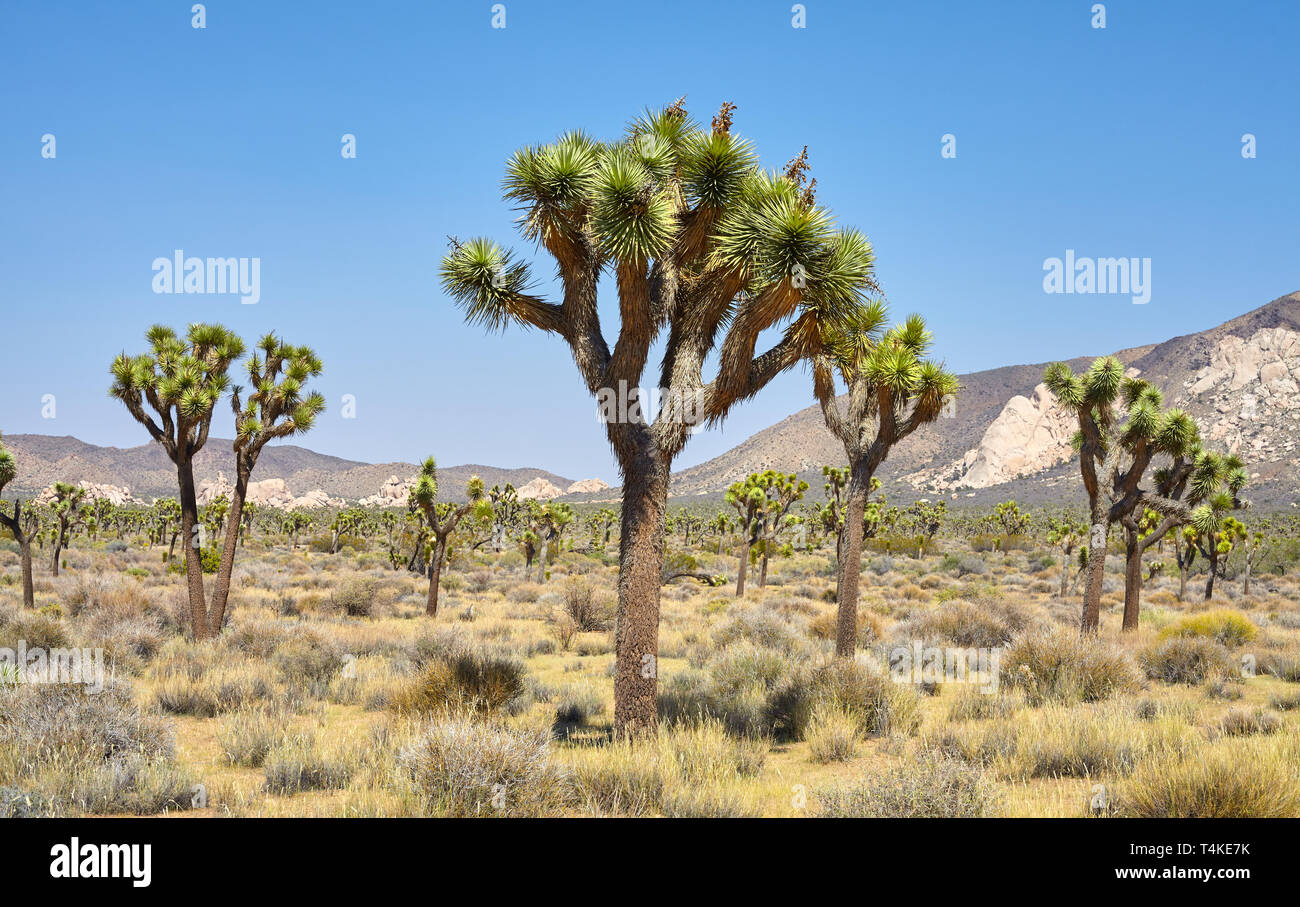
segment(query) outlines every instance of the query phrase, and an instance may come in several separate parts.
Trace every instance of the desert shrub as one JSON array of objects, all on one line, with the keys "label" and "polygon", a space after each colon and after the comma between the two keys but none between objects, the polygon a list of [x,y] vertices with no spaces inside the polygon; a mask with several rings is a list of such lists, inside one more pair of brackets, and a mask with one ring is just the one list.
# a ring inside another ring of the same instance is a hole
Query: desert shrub
[{"label": "desert shrub", "polygon": [[541,587],[534,583],[528,582],[523,582],[515,585],[510,588],[506,595],[507,599],[512,602],[519,603],[529,603],[536,602],[541,593]]},{"label": "desert shrub", "polygon": [[43,818],[57,815],[56,805],[50,801],[41,792],[25,790],[16,787],[0,786],[0,818]]},{"label": "desert shrub", "polygon": [[663,816],[667,818],[754,818],[760,814],[758,807],[745,799],[740,793],[725,788],[703,787],[679,787],[671,789],[664,797],[661,807]]},{"label": "desert shrub", "polygon": [[565,585],[563,591],[563,608],[565,613],[572,621],[578,632],[599,632],[607,630],[613,618],[613,609],[609,601],[600,600],[586,579],[572,578]]},{"label": "desert shrub", "polygon": [[264,756],[265,787],[268,792],[278,794],[294,794],[302,791],[340,789],[346,786],[356,770],[358,761],[357,755],[344,745],[327,751],[314,735],[294,735],[284,738]]},{"label": "desert shrub", "polygon": [[822,702],[815,706],[804,735],[808,743],[813,760],[822,763],[840,762],[852,759],[855,751],[859,729],[858,719],[837,702]]},{"label": "desert shrub", "polygon": [[1262,672],[1288,682],[1300,683],[1300,659],[1293,655],[1285,654],[1270,654],[1263,661],[1261,668]]},{"label": "desert shrub", "polygon": [[995,648],[1009,641],[1015,629],[991,610],[979,607],[966,601],[958,599],[946,602],[913,618],[898,630],[898,635],[921,640],[928,643],[937,641],[948,642],[961,647],[974,647]]},{"label": "desert shrub", "polygon": [[1213,730],[1220,736],[1248,736],[1258,734],[1270,734],[1275,732],[1281,727],[1281,720],[1278,715],[1263,709],[1250,710],[1241,708],[1233,708],[1224,714]]},{"label": "desert shrub", "polygon": [[739,640],[747,640],[755,645],[789,655],[801,654],[806,648],[806,640],[799,632],[772,610],[760,607],[742,609],[734,613],[729,620],[713,634],[713,644],[719,648],[727,647]]},{"label": "desert shrub", "polygon": [[992,788],[977,768],[955,760],[929,759],[918,763],[910,763],[854,783],[842,783],[821,789],[817,795],[817,805],[811,814],[817,817],[844,818],[965,818],[982,817],[995,813],[997,804]]},{"label": "desert shrub", "polygon": [[284,718],[278,709],[264,705],[255,705],[229,713],[218,721],[215,735],[218,745],[226,759],[233,765],[245,767],[261,767],[267,756],[284,737]]},{"label": "desert shrub", "polygon": [[661,751],[675,763],[683,779],[690,785],[719,785],[740,778],[752,778],[758,775],[766,759],[768,748],[766,742],[758,738],[729,736],[721,722],[706,720],[671,725],[661,728],[659,736]]},{"label": "desert shrub", "polygon": [[372,579],[361,577],[355,577],[345,581],[342,585],[331,592],[328,602],[328,609],[341,612],[351,617],[371,617],[378,591],[378,582]]},{"label": "desert shrub", "polygon": [[559,694],[555,712],[556,731],[586,726],[605,711],[605,701],[601,693],[588,683],[569,685]]},{"label": "desert shrub", "polygon": [[465,709],[481,712],[490,712],[503,708],[526,693],[526,669],[522,660],[512,655],[500,654],[458,637],[445,637],[434,648],[427,651],[428,658],[419,672],[408,684],[394,692],[391,705],[397,712],[428,713]]},{"label": "desert shrub", "polygon": [[189,806],[190,782],[172,762],[173,744],[170,725],[159,717],[141,713],[125,683],[112,682],[97,694],[71,684],[23,684],[0,687],[0,786],[22,792],[12,794],[6,809],[16,814],[84,812],[150,814]]},{"label": "desert shrub", "polygon": [[292,636],[280,648],[275,657],[276,665],[290,684],[320,692],[343,667],[346,662],[344,655],[335,644],[318,635],[300,632]]},{"label": "desert shrub", "polygon": [[981,559],[972,555],[963,555],[956,558],[954,564],[949,569],[954,569],[958,578],[970,575],[982,576],[990,572],[987,564]]},{"label": "desert shrub", "polygon": [[1177,636],[1153,644],[1143,649],[1138,658],[1148,678],[1168,683],[1198,684],[1210,679],[1224,679],[1232,675],[1233,669],[1232,658],[1226,647],[1210,638],[1190,636]]},{"label": "desert shrub", "polygon": [[989,767],[1005,777],[1021,780],[1042,777],[1088,777],[1126,773],[1154,752],[1183,752],[1189,747],[1190,728],[1175,715],[1147,722],[1134,722],[1130,710],[1107,704],[1070,707],[1058,705],[1018,712],[1003,720],[966,724],[949,724],[931,733],[922,741],[926,751]]},{"label": "desert shrub", "polygon": [[398,766],[421,800],[426,813],[450,817],[516,817],[552,815],[562,810],[568,798],[565,774],[550,761],[549,735],[543,730],[508,728],[459,716],[451,716],[422,726],[398,756]]},{"label": "desert shrub", "polygon": [[1059,626],[1025,633],[1014,640],[1001,658],[1001,675],[1012,688],[1023,690],[1030,703],[1055,702],[1096,702],[1119,693],[1132,692],[1139,688],[1141,678],[1133,662],[1122,652],[1096,637],[1084,637]]},{"label": "desert shrub", "polygon": [[600,745],[584,747],[570,755],[570,779],[575,796],[584,812],[591,815],[643,816],[656,814],[661,811],[665,793],[671,785],[675,767],[653,740],[617,740]]},{"label": "desert shrub", "polygon": [[18,648],[20,641],[25,643],[28,650],[40,648],[48,651],[57,648],[64,648],[70,645],[70,640],[63,625],[58,619],[43,613],[30,611],[19,613],[10,612],[0,626],[0,647],[14,649]]},{"label": "desert shrub", "polygon": [[[883,638],[883,625],[881,619],[872,612],[859,608],[856,615],[857,631],[857,645],[866,646]],[[827,611],[820,614],[809,622],[808,629],[811,636],[819,639],[834,640],[837,634],[838,616],[835,611]]]},{"label": "desert shrub", "polygon": [[1119,808],[1124,814],[1142,818],[1288,818],[1300,817],[1300,782],[1293,742],[1276,735],[1271,737],[1227,738],[1197,749],[1191,754],[1168,753],[1143,762],[1121,790]]},{"label": "desert shrub", "polygon": [[1159,633],[1162,639],[1181,637],[1207,638],[1229,647],[1239,646],[1254,639],[1259,629],[1243,614],[1230,609],[1221,608],[1186,616],[1167,626]]},{"label": "desert shrub", "polygon": [[773,691],[765,705],[765,725],[780,739],[803,739],[816,708],[825,703],[838,705],[857,722],[858,733],[863,736],[914,732],[920,721],[919,697],[911,685],[896,684],[885,675],[866,665],[844,659],[835,659],[810,670],[804,669],[794,673],[787,682]]},{"label": "desert shrub", "polygon": [[1288,693],[1286,694],[1276,694],[1270,698],[1269,706],[1274,709],[1280,711],[1292,711],[1300,708],[1300,693]]}]

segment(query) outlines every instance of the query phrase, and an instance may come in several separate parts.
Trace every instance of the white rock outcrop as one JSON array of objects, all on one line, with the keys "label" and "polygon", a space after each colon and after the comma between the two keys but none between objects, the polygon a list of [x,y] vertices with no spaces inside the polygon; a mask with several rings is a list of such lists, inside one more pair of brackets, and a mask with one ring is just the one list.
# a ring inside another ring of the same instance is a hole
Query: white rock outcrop
[{"label": "white rock outcrop", "polygon": [[521,500],[527,499],[544,500],[550,500],[565,494],[559,487],[542,477],[539,476],[517,489],[517,498]]},{"label": "white rock outcrop", "polygon": [[408,500],[410,491],[416,483],[412,480],[404,480],[393,474],[384,483],[376,494],[361,498],[358,502],[359,506],[370,508],[382,508],[405,507]]},{"label": "white rock outcrop", "polygon": [[609,484],[599,479],[594,478],[576,481],[569,485],[565,493],[568,494],[591,493],[606,490],[610,488]]},{"label": "white rock outcrop", "polygon": [[[131,496],[129,488],[124,486],[117,486],[85,482],[71,484],[79,485],[84,491],[83,501],[88,504],[107,499],[113,506],[120,506],[141,503]],[[35,501],[39,504],[46,505],[52,503],[57,497],[52,483],[35,496]]]}]

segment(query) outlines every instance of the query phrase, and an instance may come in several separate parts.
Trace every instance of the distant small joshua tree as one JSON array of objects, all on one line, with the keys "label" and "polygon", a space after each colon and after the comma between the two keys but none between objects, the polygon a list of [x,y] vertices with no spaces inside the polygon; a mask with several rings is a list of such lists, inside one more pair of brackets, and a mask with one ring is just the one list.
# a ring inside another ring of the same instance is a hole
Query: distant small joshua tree
[{"label": "distant small joshua tree", "polygon": [[[425,515],[430,536],[429,584],[426,606],[426,614],[432,617],[437,615],[440,574],[446,560],[450,537],[464,517],[476,508],[490,509],[491,505],[485,498],[484,482],[477,476],[472,476],[467,485],[468,503],[458,505],[437,503],[438,487],[436,460],[431,456],[424,461],[415,485],[410,492],[410,501]],[[490,513],[485,512],[482,517],[490,520]]]}]

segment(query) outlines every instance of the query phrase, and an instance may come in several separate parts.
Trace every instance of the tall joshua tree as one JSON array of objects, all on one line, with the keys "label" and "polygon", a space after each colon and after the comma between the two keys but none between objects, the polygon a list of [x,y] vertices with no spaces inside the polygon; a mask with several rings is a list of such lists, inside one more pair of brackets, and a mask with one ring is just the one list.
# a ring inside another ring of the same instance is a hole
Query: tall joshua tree
[{"label": "tall joshua tree", "polygon": [[[1079,452],[1082,478],[1089,500],[1088,562],[1081,625],[1083,634],[1097,633],[1107,549],[1111,525],[1146,507],[1181,522],[1191,515],[1185,504],[1141,485],[1148,467],[1157,456],[1184,457],[1195,444],[1198,434],[1195,423],[1184,411],[1164,408],[1161,391],[1145,380],[1125,376],[1123,365],[1114,357],[1097,358],[1086,372],[1076,376],[1066,363],[1059,362],[1047,367],[1044,380],[1059,404],[1075,412],[1080,426],[1073,443]],[[1131,619],[1136,627],[1136,611]]]},{"label": "tall joshua tree", "polygon": [[731,485],[725,495],[725,501],[737,511],[737,526],[741,533],[741,547],[739,558],[736,597],[744,597],[750,555],[753,545],[757,543],[762,525],[762,513],[767,499],[765,491],[760,483],[758,474],[752,474],[744,480]]},{"label": "tall joshua tree", "polygon": [[[476,508],[491,508],[485,497],[484,482],[477,476],[471,476],[467,486],[468,503],[457,505],[437,502],[438,487],[436,460],[429,456],[423,463],[415,485],[410,492],[410,501],[424,513],[430,535],[429,584],[426,606],[426,614],[433,617],[437,614],[440,574],[446,560],[450,537],[464,517]],[[490,512],[484,516],[490,519]]]},{"label": "tall joshua tree", "polygon": [[60,571],[61,552],[69,543],[71,535],[79,525],[83,525],[88,513],[85,497],[85,489],[78,485],[56,481],[54,485],[55,500],[51,502],[51,510],[54,518],[53,533],[53,553],[51,569],[52,576],[58,576]]},{"label": "tall joshua tree", "polygon": [[[958,392],[958,380],[939,363],[925,358],[933,339],[920,315],[910,315],[903,323],[881,333],[887,316],[883,304],[875,302],[860,309],[850,326],[834,335],[825,353],[813,360],[814,390],[829,430],[841,441],[849,459],[849,482],[844,501],[846,529],[839,554],[838,605],[836,655],[850,658],[855,650],[864,519],[875,471],[884,462],[893,446],[921,426],[938,419],[947,400]],[[836,374],[848,388],[844,411],[836,399]]]},{"label": "tall joshua tree", "polygon": [[224,620],[250,477],[262,450],[268,442],[308,432],[325,406],[324,397],[318,392],[304,393],[304,383],[322,372],[322,362],[310,347],[287,345],[269,332],[260,341],[245,365],[250,383],[248,398],[241,406],[241,387],[234,387],[231,400],[235,418],[235,438],[233,445],[236,468],[235,482],[226,518],[225,539],[209,614],[210,633],[219,634]]},{"label": "tall joshua tree", "polygon": [[[563,299],[550,303],[532,292],[529,266],[486,239],[456,242],[442,264],[443,286],[466,311],[467,320],[497,330],[512,324],[556,334],[567,343],[587,390],[602,403],[606,433],[623,477],[616,649],[614,721],[619,734],[643,732],[655,724],[660,583],[670,468],[698,423],[715,423],[779,374],[821,349],[825,327],[842,321],[860,305],[863,292],[873,288],[870,245],[860,233],[835,230],[828,212],[816,205],[803,153],[779,175],[762,172],[752,148],[731,131],[734,105],[724,104],[709,130],[695,125],[680,102],[633,119],[624,137],[605,143],[573,131],[551,144],[520,149],[506,165],[505,197],[519,205],[523,236],[538,243],[556,262]],[[602,273],[612,274],[618,297],[620,328],[612,349],[601,328],[596,290]],[[663,337],[656,406],[610,406],[638,394],[653,342]],[[785,324],[782,339],[761,355],[754,354],[762,331]],[[705,359],[716,350],[719,370],[710,382],[703,377]]]},{"label": "tall joshua tree", "polygon": [[[23,589],[23,602],[25,607],[34,607],[34,584],[31,555],[32,533],[24,519],[21,498],[15,497],[12,516],[0,508],[0,525],[9,530],[19,546]],[[0,496],[5,487],[17,477],[17,464],[13,455],[0,440]]]},{"label": "tall joshua tree", "polygon": [[244,352],[243,340],[223,326],[214,324],[191,324],[184,338],[168,327],[156,324],[146,334],[151,351],[136,356],[118,355],[110,368],[114,380],[109,394],[122,401],[132,415],[164,449],[177,469],[181,518],[181,534],[184,540],[191,627],[196,640],[208,639],[212,633],[206,605],[196,530],[200,525],[192,460],[207,442],[214,407],[229,385],[228,369]]}]

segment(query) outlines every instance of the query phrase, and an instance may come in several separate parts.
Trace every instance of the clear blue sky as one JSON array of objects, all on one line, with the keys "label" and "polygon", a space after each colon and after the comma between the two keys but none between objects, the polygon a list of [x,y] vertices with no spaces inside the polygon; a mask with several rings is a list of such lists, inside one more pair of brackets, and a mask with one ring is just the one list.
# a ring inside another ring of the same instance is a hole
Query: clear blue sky
[{"label": "clear blue sky", "polygon": [[[617,477],[603,434],[562,341],[536,334],[487,335],[464,324],[436,281],[446,235],[490,234],[525,252],[499,191],[502,163],[513,148],[577,127],[612,138],[639,109],[687,95],[691,111],[706,122],[723,99],[737,102],[736,129],[754,141],[767,166],[780,166],[807,143],[822,202],[871,237],[895,316],[917,309],[932,321],[939,354],[960,371],[1104,352],[1206,328],[1300,287],[1299,3],[1107,2],[1107,29],[1090,28],[1090,1],[913,3],[807,1],[807,29],[791,28],[791,2],[627,4],[506,0],[507,28],[491,29],[491,3],[276,3],[211,0],[204,31],[191,28],[190,2],[5,2],[0,8],[0,376],[0,431],[74,435],[89,442],[133,447],[146,435],[106,393],[108,363],[119,350],[140,351],[148,324],[220,320],[251,338],[270,328],[320,351],[329,411],[303,443],[323,452],[372,461],[438,456],[440,462],[543,467],[571,477]],[[1048,296],[1042,291],[1043,260],[1072,248],[1081,256],[1151,257],[1153,298],[1143,307],[1117,296]],[[263,298],[250,307],[230,296],[155,296],[151,263],[180,247],[192,256],[259,256]],[[734,415],[724,429],[695,437],[678,465],[704,461],[812,401],[807,373],[791,372]],[[341,395],[356,395],[357,419],[340,419]],[[1241,135],[1257,135],[1258,158],[1242,159]],[[357,136],[357,159],[339,156],[343,133]],[[41,135],[55,134],[57,158],[41,158]],[[42,395],[56,395],[56,419],[41,419]],[[957,158],[940,157],[943,134],[956,135]],[[230,434],[223,403],[213,433]]]}]

